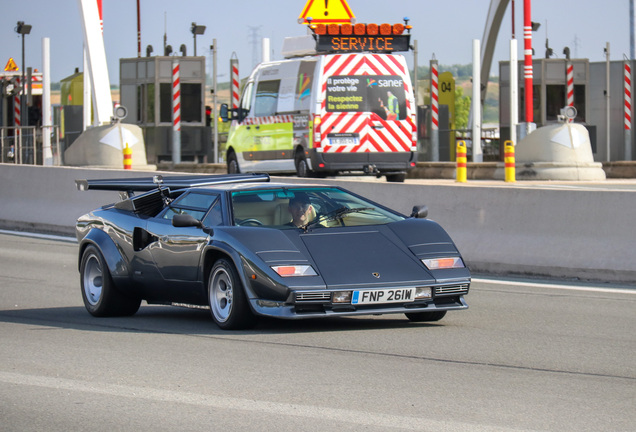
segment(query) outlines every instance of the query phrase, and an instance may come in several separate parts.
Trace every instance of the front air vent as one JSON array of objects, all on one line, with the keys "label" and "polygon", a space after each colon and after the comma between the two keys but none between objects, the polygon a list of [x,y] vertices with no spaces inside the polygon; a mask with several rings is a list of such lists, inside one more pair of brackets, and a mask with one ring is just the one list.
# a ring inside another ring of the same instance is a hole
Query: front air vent
[{"label": "front air vent", "polygon": [[450,295],[467,294],[469,289],[469,284],[458,284],[460,285],[455,285],[441,286],[435,287],[435,295],[438,296]]},{"label": "front air vent", "polygon": [[331,292],[320,292],[313,291],[309,292],[296,292],[296,302],[321,302],[330,301],[331,296]]}]

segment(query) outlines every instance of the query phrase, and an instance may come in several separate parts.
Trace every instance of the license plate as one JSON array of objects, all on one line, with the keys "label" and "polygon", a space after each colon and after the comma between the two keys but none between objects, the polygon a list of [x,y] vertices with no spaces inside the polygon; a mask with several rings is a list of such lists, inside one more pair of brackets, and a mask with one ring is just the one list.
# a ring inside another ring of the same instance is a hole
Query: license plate
[{"label": "license plate", "polygon": [[353,145],[357,145],[359,141],[359,139],[355,137],[337,137],[335,138],[329,138],[330,145],[334,146]]},{"label": "license plate", "polygon": [[391,303],[398,303],[411,302],[415,300],[415,288],[398,288],[396,289],[370,290],[361,290],[353,291],[352,304],[368,304]]}]

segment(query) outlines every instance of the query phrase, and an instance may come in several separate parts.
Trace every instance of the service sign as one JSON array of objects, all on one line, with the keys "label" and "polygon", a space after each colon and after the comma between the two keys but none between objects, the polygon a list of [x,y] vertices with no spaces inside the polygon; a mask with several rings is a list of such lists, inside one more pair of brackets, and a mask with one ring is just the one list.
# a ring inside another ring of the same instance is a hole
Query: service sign
[{"label": "service sign", "polygon": [[317,35],[316,51],[320,52],[341,53],[360,52],[365,52],[388,53],[396,51],[408,51],[410,46],[410,34],[404,34],[400,35],[375,35],[371,36],[367,35]]}]

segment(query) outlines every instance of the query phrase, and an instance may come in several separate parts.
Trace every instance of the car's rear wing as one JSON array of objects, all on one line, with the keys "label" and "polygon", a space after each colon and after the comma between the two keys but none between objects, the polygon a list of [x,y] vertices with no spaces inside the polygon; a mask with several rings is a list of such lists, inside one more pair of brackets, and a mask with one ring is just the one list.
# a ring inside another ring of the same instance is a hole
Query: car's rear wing
[{"label": "car's rear wing", "polygon": [[130,195],[134,192],[146,192],[154,189],[166,187],[172,190],[176,190],[185,188],[221,184],[252,182],[269,182],[271,177],[267,174],[255,173],[249,174],[236,174],[201,176],[163,176],[159,175],[151,177],[128,178],[112,179],[95,179],[91,180],[83,179],[75,180],[78,190],[95,190],[118,191],[125,192]]}]

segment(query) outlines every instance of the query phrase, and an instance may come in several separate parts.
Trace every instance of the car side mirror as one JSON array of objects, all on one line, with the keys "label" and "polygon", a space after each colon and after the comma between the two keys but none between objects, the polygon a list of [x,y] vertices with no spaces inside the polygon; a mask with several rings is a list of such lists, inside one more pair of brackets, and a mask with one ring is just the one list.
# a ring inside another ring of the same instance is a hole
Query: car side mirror
[{"label": "car side mirror", "polygon": [[206,234],[213,235],[213,230],[204,226],[202,222],[198,220],[189,214],[178,214],[173,216],[172,221],[172,225],[177,228],[188,227],[196,227],[202,229]]},{"label": "car side mirror", "polygon": [[414,206],[411,214],[410,217],[415,218],[426,218],[428,215],[428,209],[426,205],[420,205],[418,206]]}]

